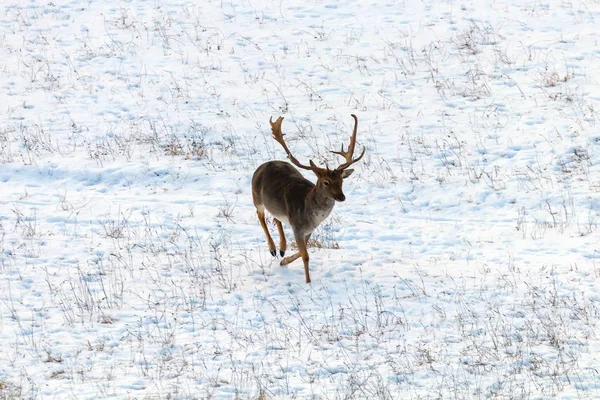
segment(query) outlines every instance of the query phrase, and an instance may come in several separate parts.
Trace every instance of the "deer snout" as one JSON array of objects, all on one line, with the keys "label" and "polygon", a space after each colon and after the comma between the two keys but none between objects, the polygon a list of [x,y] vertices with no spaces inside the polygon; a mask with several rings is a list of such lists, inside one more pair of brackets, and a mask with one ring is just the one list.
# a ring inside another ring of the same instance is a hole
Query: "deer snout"
[{"label": "deer snout", "polygon": [[346,198],[344,194],[342,193],[338,193],[340,194],[336,194],[334,198],[337,201],[341,202],[345,201]]}]

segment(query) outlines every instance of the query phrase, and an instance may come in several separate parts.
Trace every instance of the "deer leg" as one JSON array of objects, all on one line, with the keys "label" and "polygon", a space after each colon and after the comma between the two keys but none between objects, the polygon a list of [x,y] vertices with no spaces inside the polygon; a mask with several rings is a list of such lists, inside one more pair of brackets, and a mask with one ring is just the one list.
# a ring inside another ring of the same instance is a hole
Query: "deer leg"
[{"label": "deer leg", "polygon": [[304,236],[300,234],[295,234],[296,241],[299,251],[293,255],[283,258],[279,265],[284,266],[292,262],[301,257],[304,263],[306,283],[310,283],[309,264],[309,257],[306,245],[311,234]]},{"label": "deer leg", "polygon": [[286,251],[287,245],[285,236],[282,224],[279,220],[275,219],[279,235],[280,243],[280,253],[281,257],[284,257]]},{"label": "deer leg", "polygon": [[306,284],[311,282],[309,270],[309,255],[307,249],[307,244],[310,234],[305,236],[299,234],[295,234],[297,243],[299,250],[301,256],[303,261],[305,272]]},{"label": "deer leg", "polygon": [[290,256],[283,258],[281,262],[280,261],[280,266],[284,266],[291,263],[292,262],[301,257],[301,253],[299,252],[296,253]]},{"label": "deer leg", "polygon": [[276,250],[275,245],[270,234],[266,223],[265,216],[264,212],[261,212],[257,210],[257,214],[258,218],[266,236],[269,250],[272,256],[276,256]]},{"label": "deer leg", "polygon": [[308,246],[309,240],[310,238],[312,233],[309,233],[309,234],[305,236],[305,241],[307,248]]},{"label": "deer leg", "polygon": [[[292,262],[301,257],[301,252],[299,251],[294,254],[290,256],[284,258],[280,263],[281,267],[291,263]],[[312,234],[309,234],[305,236],[305,243],[307,244],[311,235]],[[296,240],[299,248],[298,240]]]},{"label": "deer leg", "polygon": [[305,271],[306,283],[310,283],[309,262],[309,257],[307,249],[307,244],[311,234],[304,236],[295,234],[296,239],[296,243],[298,247],[299,251],[293,255],[283,258],[279,265],[284,266],[294,261],[301,257],[304,263]]}]

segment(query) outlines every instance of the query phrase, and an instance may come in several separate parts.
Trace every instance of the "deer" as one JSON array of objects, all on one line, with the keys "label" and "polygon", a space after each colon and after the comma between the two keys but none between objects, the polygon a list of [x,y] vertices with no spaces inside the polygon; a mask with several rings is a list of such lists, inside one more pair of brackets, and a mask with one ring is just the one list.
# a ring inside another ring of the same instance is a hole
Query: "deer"
[{"label": "deer", "polygon": [[[269,120],[274,140],[282,146],[293,166],[288,162],[276,160],[265,162],[257,168],[252,177],[252,197],[260,224],[265,234],[269,251],[274,258],[276,254],[276,248],[267,226],[265,215],[265,210],[275,219],[280,241],[279,247],[281,259],[280,266],[286,266],[301,257],[304,265],[306,283],[311,283],[307,245],[313,231],[328,217],[336,202],[344,202],[346,198],[342,190],[343,180],[349,177],[355,171],[349,167],[364,157],[366,148],[364,147],[359,157],[353,158],[356,142],[358,119],[353,113],[354,128],[347,151],[342,144],[341,151],[329,151],[342,157],[346,160],[335,169],[318,167],[311,159],[308,165],[301,164],[293,155],[286,144],[281,128],[284,118],[280,116],[275,122]],[[282,222],[290,226],[293,232],[298,250],[295,254],[285,257],[287,245]],[[316,175],[317,182],[313,183],[302,175],[295,167],[312,172]]]}]

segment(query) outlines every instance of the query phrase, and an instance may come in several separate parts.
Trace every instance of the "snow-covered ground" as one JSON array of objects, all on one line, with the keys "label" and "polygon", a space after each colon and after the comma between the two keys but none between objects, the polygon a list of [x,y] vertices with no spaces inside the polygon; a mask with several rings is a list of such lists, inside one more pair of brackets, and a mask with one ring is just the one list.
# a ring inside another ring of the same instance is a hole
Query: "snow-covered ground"
[{"label": "snow-covered ground", "polygon": [[[313,0],[89,1],[8,0],[0,6],[0,399],[53,399],[274,399],[295,398],[340,399],[600,398],[600,2],[592,0],[404,1]],[[310,253],[312,285],[305,284],[301,260],[283,268],[270,255],[251,200],[250,180],[255,167],[270,159],[286,159],[283,150],[270,136],[269,117],[285,116],[284,131],[296,158],[335,165],[340,158],[328,152],[349,141],[353,112],[359,117],[358,147],[368,151],[344,186],[346,196],[316,233]]]}]

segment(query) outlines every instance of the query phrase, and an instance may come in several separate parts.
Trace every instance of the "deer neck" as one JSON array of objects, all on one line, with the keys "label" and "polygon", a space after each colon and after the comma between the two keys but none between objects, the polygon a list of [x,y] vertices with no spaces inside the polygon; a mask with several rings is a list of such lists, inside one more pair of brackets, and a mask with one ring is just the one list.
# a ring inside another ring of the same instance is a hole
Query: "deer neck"
[{"label": "deer neck", "polygon": [[332,209],[336,201],[326,196],[319,186],[315,185],[307,197],[307,200],[310,204],[310,209],[314,210],[318,214],[324,219],[328,216]]}]

